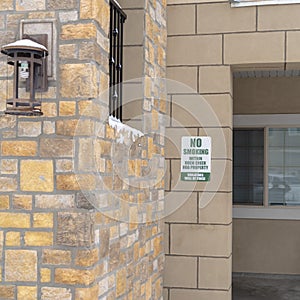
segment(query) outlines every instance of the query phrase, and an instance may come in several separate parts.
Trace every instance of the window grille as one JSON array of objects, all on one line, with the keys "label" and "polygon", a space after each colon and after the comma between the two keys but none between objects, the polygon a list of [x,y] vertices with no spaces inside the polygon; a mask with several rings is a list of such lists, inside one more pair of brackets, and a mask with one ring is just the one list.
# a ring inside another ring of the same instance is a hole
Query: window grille
[{"label": "window grille", "polygon": [[110,78],[109,109],[110,115],[122,120],[122,92],[123,70],[123,26],[127,17],[123,10],[121,8],[119,4],[114,0],[110,0],[110,51],[109,72]]}]

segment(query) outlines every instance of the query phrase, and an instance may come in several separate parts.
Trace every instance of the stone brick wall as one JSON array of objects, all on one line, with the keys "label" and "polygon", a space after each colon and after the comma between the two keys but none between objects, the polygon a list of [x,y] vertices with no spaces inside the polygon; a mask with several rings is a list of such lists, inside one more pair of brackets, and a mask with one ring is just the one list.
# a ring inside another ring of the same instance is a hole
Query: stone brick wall
[{"label": "stone brick wall", "polygon": [[[163,91],[153,84],[145,85],[141,100],[147,104],[142,111],[142,121],[147,129],[139,139],[108,125],[108,98],[105,92],[108,88],[108,55],[109,1],[80,0],[64,1],[49,0],[31,1],[5,0],[0,3],[0,45],[6,44],[20,38],[20,25],[23,20],[32,20],[38,23],[47,20],[53,20],[55,42],[53,52],[57,59],[56,72],[50,81],[48,91],[42,95],[42,110],[44,115],[40,117],[19,117],[4,115],[6,94],[6,86],[11,89],[11,73],[7,81],[6,57],[2,56],[0,62],[1,107],[0,124],[0,193],[0,298],[11,299],[128,299],[162,299],[162,268],[163,264],[162,239],[162,224],[157,220],[163,207],[164,183],[162,179],[164,147],[160,117],[165,111]],[[144,5],[142,20],[148,19],[146,40],[158,49],[160,55],[152,57],[143,62],[142,76],[151,75],[149,70],[154,70],[159,76],[164,76],[165,60],[165,40],[158,40],[158,36],[165,31],[165,3],[148,1]],[[153,169],[149,176],[149,167],[157,164],[157,168]]]}]

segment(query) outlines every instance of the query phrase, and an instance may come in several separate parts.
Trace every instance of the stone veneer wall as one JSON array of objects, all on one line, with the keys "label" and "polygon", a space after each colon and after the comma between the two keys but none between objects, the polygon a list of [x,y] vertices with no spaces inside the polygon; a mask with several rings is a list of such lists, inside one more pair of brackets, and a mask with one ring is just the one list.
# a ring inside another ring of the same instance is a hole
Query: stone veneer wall
[{"label": "stone veneer wall", "polygon": [[[1,148],[0,173],[0,298],[11,299],[66,299],[162,299],[162,268],[163,262],[161,222],[156,220],[156,215],[162,207],[164,184],[162,179],[164,147],[160,115],[165,112],[165,103],[160,90],[149,77],[145,85],[143,107],[146,134],[135,142],[132,136],[125,137],[125,143],[121,144],[116,141],[124,138],[125,132],[120,132],[107,124],[108,110],[108,98],[100,94],[108,88],[108,50],[109,6],[108,1],[80,0],[41,0],[37,1],[5,0],[0,2],[0,45],[19,39],[20,21],[29,19],[39,21],[54,19],[57,32],[56,40],[57,68],[56,80],[51,80],[48,92],[43,94],[42,117],[18,117],[0,114],[0,142]],[[165,29],[165,1],[145,1],[144,6],[146,41],[154,47],[161,55],[146,57],[149,48],[145,48],[142,75],[152,76],[151,69],[163,77],[165,65],[165,41],[158,38]],[[6,59],[3,55],[1,59],[1,112],[5,109],[7,77]],[[152,176],[150,185],[146,175],[151,161],[161,162]],[[105,213],[98,211],[88,200],[94,197],[96,203]],[[118,162],[124,167],[121,178]],[[7,83],[10,89],[11,76]]]}]

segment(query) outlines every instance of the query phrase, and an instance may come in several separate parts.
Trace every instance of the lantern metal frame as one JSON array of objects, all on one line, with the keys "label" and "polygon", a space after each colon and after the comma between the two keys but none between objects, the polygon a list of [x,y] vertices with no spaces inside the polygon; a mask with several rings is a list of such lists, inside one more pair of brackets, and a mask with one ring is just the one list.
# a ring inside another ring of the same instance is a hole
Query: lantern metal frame
[{"label": "lantern metal frame", "polygon": [[[41,99],[36,99],[36,92],[46,91],[48,87],[47,84],[47,69],[46,58],[48,54],[48,51],[46,47],[30,39],[23,39],[7,45],[6,45],[1,48],[1,53],[7,55],[7,64],[14,66],[13,87],[13,93],[12,98],[6,100],[6,114],[33,116],[38,116],[43,114],[41,110]],[[26,61],[28,63],[29,71],[28,77],[22,85],[22,81],[20,78],[20,70],[21,64]],[[29,92],[29,98],[19,97],[19,88],[22,88]],[[8,94],[6,98],[9,98]]]}]

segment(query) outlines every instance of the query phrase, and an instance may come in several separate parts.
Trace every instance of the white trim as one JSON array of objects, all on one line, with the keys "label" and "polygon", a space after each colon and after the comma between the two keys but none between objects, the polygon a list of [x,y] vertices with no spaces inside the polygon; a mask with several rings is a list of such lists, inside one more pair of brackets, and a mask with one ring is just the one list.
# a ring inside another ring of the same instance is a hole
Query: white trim
[{"label": "white trim", "polygon": [[244,207],[237,206],[233,207],[233,218],[248,219],[264,219],[285,220],[300,220],[300,207],[280,207],[275,208],[271,207]]},{"label": "white trim", "polygon": [[233,118],[233,126],[236,127],[259,127],[284,126],[300,126],[300,115],[298,114],[274,114],[270,115],[266,114],[261,114],[259,115],[234,115]]},{"label": "white trim", "polygon": [[256,1],[238,0],[231,0],[231,7],[241,7],[254,6],[269,5],[273,5],[290,4],[295,4],[300,3],[300,0],[268,0]]}]

